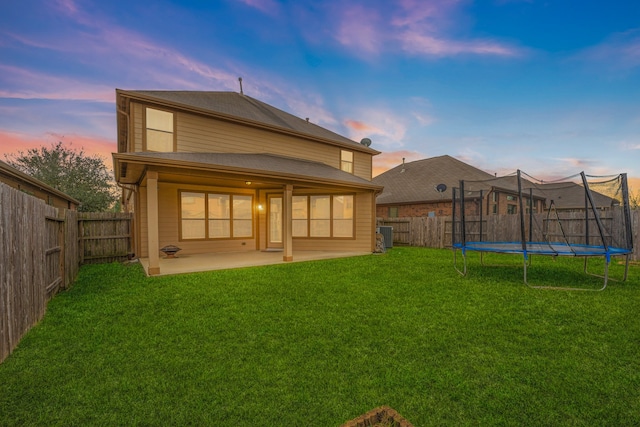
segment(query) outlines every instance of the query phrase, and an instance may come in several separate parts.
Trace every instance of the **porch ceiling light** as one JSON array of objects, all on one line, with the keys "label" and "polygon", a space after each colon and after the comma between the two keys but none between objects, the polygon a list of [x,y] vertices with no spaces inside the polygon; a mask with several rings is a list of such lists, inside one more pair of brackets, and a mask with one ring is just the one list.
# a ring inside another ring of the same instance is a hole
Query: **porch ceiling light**
[{"label": "porch ceiling light", "polygon": [[253,183],[250,181],[245,181],[246,186],[247,185],[251,185]]}]

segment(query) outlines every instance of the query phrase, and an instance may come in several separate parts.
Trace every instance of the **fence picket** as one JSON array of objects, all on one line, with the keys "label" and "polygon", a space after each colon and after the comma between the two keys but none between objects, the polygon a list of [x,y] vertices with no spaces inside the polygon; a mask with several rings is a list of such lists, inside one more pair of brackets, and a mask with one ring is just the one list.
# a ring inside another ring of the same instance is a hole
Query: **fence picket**
[{"label": "fence picket", "polygon": [[[109,262],[127,258],[131,245],[131,215],[119,213],[79,213],[75,211],[57,209],[30,195],[0,183],[0,363],[5,360],[17,345],[22,336],[45,315],[47,302],[59,291],[70,287],[77,275],[86,247],[81,243],[91,240],[92,262]],[[87,233],[83,232],[83,223],[92,223]]]},{"label": "fence picket", "polygon": [[[452,242],[452,218],[448,217],[414,217],[378,219],[377,226],[389,226],[393,227],[394,245],[403,245],[438,248],[451,248]],[[584,212],[576,212],[572,214],[564,214],[566,218],[562,220],[563,233],[554,222],[545,220],[546,214],[534,214],[533,240],[544,240],[543,229],[546,229],[550,237],[561,239],[564,234],[571,243],[580,243],[584,235]],[[483,217],[482,240],[487,241],[505,241],[508,236],[519,236],[519,215],[491,215]],[[632,209],[631,218],[634,252],[630,258],[635,261],[640,260],[640,209]],[[612,222],[620,223],[621,211],[613,211],[605,215],[602,220],[606,223]],[[589,219],[589,226],[591,231],[590,238],[595,240],[591,244],[602,244],[600,239],[595,232],[595,220]],[[614,228],[610,237],[620,241],[624,232],[621,228]],[[471,234],[474,240],[479,239],[479,225]],[[474,222],[478,225],[479,217],[467,217],[467,224]]]}]

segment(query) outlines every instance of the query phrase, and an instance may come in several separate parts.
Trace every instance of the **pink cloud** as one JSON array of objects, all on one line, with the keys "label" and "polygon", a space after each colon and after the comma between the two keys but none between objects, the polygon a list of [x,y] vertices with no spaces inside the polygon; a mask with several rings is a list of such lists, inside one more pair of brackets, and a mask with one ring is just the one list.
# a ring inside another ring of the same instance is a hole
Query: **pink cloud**
[{"label": "pink cloud", "polygon": [[384,34],[380,30],[382,25],[380,19],[376,10],[359,5],[352,5],[341,10],[341,15],[339,19],[339,27],[335,33],[335,37],[339,43],[360,53],[376,53],[383,48],[383,40]]},{"label": "pink cloud", "polygon": [[357,132],[364,132],[375,133],[379,132],[378,129],[372,126],[360,121],[352,120],[345,120],[345,125],[349,128]]},{"label": "pink cloud", "polygon": [[365,137],[371,138],[375,148],[379,149],[382,147],[394,147],[401,146],[406,133],[406,118],[386,108],[370,108],[358,111],[352,114],[359,119],[346,119],[343,123],[347,130],[347,136],[352,139],[358,141]]},{"label": "pink cloud", "polygon": [[[129,67],[134,66],[146,69],[143,77],[145,86],[193,89],[212,88],[212,81],[229,89],[237,90],[237,75],[208,65],[188,57],[176,49],[159,44],[135,32],[111,23],[94,14],[90,14],[84,11],[72,0],[61,0],[53,4],[56,11],[80,26],[69,26],[68,31],[37,38],[9,33],[4,33],[15,41],[26,46],[74,55],[69,61],[90,64],[95,67],[105,67],[112,70],[118,64]],[[29,87],[17,92],[17,97],[39,97],[31,92],[39,93]],[[55,89],[57,82],[53,77],[49,77],[39,85]],[[86,99],[86,95],[80,95],[79,99]],[[21,74],[26,74],[26,70],[21,70]],[[39,76],[29,76],[28,80]],[[109,87],[109,91],[113,93],[113,87]],[[31,82],[40,82],[37,78]]]},{"label": "pink cloud", "polygon": [[412,151],[400,150],[401,151],[384,152],[378,155],[373,158],[373,176],[376,176],[401,164],[403,159],[407,162],[418,160],[425,158],[421,153]]},{"label": "pink cloud", "polygon": [[489,40],[482,40],[460,41],[443,39],[411,31],[407,31],[398,36],[404,51],[414,54],[420,54],[439,57],[454,56],[465,54],[502,56],[514,57],[521,55],[518,50],[500,43]]},{"label": "pink cloud", "polygon": [[436,32],[452,25],[456,12],[461,6],[462,1],[456,0],[435,0],[427,2],[420,0],[403,0],[399,2],[400,6],[399,12],[394,16],[391,22],[395,27],[402,28],[420,28],[424,31]]},{"label": "pink cloud", "polygon": [[10,90],[0,90],[0,97],[8,98],[35,99],[81,100],[113,103],[115,99],[114,89],[105,85],[96,85],[82,82],[75,78],[59,77],[17,67],[0,64],[0,80],[4,86],[9,86],[17,88]]},{"label": "pink cloud", "polygon": [[61,135],[54,133],[47,133],[39,135],[22,134],[0,129],[0,155],[4,158],[7,156],[17,155],[19,151],[25,152],[31,149],[47,146],[54,144],[60,141],[72,148],[79,150],[82,149],[87,155],[97,155],[104,159],[106,166],[111,168],[112,161],[111,153],[117,151],[116,144],[114,140],[86,135],[74,134]]},{"label": "pink cloud", "polygon": [[447,34],[469,24],[460,12],[462,7],[466,1],[450,0],[438,0],[427,2],[416,0],[404,0],[399,2],[399,7],[395,7],[385,14],[383,10],[374,8],[374,6],[351,5],[336,11],[338,26],[333,35],[340,44],[360,54],[366,53],[377,54],[385,50],[400,49],[411,54],[432,57],[446,57],[472,54],[486,56],[515,57],[523,55],[524,50],[500,41],[483,38],[459,39]]}]

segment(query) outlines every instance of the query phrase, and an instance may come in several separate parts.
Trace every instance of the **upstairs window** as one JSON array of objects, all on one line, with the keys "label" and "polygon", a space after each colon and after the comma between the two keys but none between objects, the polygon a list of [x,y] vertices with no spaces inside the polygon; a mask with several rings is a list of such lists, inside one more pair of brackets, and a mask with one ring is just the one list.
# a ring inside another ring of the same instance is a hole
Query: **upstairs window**
[{"label": "upstairs window", "polygon": [[174,152],[174,117],[173,113],[150,108],[146,108],[146,151],[163,152]]},{"label": "upstairs window", "polygon": [[344,150],[341,150],[341,170],[349,173],[353,173],[353,152]]}]

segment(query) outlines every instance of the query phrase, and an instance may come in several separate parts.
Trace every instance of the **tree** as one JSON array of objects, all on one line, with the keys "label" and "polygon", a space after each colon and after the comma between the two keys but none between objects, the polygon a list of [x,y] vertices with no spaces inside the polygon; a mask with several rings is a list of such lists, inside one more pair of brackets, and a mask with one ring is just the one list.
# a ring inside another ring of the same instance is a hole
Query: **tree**
[{"label": "tree", "polygon": [[64,147],[61,141],[49,148],[45,147],[30,149],[26,152],[18,151],[17,155],[5,156],[7,163],[19,170],[51,186],[80,201],[79,211],[90,212],[96,212],[109,210],[117,199],[111,175],[101,158],[97,155],[89,156],[82,149],[78,151],[69,147]]},{"label": "tree", "polygon": [[640,190],[634,193],[630,190],[629,193],[629,198],[630,206],[632,209],[636,209],[640,208]]}]

